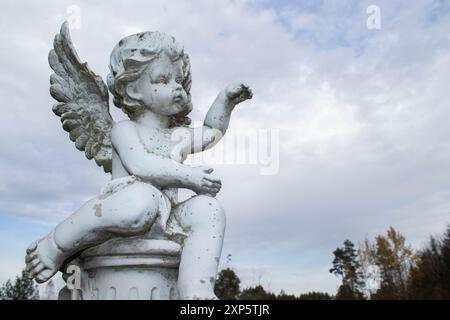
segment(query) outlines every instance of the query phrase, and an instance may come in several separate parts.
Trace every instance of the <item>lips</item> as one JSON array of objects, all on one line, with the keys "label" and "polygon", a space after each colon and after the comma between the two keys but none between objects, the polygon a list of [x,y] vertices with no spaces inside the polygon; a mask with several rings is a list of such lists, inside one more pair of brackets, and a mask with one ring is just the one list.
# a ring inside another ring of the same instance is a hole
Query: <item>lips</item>
[{"label": "lips", "polygon": [[184,99],[183,98],[181,94],[179,95],[174,96],[173,101],[176,102],[180,102]]}]

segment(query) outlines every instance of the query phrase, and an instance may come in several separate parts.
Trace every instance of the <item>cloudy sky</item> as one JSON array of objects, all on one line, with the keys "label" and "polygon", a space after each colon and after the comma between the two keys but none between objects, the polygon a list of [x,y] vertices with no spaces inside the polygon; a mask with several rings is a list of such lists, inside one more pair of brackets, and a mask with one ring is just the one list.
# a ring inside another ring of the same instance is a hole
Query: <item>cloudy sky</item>
[{"label": "cloudy sky", "polygon": [[[420,248],[429,235],[441,232],[450,221],[450,50],[450,2],[425,0],[409,1],[321,1],[317,0],[289,1],[153,1],[15,1],[5,0],[0,13],[0,96],[2,101],[0,123],[0,282],[20,272],[26,247],[30,242],[43,236],[84,202],[97,194],[110,177],[74,148],[51,109],[53,102],[48,92],[50,71],[46,56],[63,20],[79,13],[79,25],[71,30],[73,40],[80,56],[98,75],[107,76],[110,51],[121,37],[144,30],[159,30],[174,35],[190,55],[193,73],[193,120],[200,121],[217,93],[230,82],[245,81],[253,88],[254,98],[235,109],[230,135],[253,135],[258,132],[279,133],[278,143],[270,150],[279,164],[277,174],[261,175],[261,164],[213,164],[224,186],[218,196],[227,212],[227,230],[221,264],[232,266],[242,278],[244,286],[260,283],[270,290],[297,293],[313,290],[335,292],[339,282],[328,272],[332,259],[332,251],[347,238],[357,242],[384,232],[390,225],[401,231],[416,248]],[[367,7],[375,4],[381,11],[380,29],[367,29]],[[117,120],[124,117],[119,110],[111,110]],[[226,153],[237,154],[247,151],[239,148]],[[227,263],[225,256],[232,253],[232,261]]]}]

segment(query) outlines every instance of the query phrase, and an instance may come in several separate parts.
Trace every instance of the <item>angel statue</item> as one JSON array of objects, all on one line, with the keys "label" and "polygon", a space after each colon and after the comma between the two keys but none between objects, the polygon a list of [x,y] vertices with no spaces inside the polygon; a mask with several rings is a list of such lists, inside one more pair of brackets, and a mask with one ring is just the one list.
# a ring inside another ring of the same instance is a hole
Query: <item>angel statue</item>
[{"label": "angel statue", "polygon": [[[224,211],[218,201],[214,198],[221,188],[221,180],[212,174],[213,169],[201,166],[195,167],[182,164],[188,154],[203,151],[215,145],[227,130],[231,113],[236,105],[253,97],[248,85],[241,83],[229,85],[219,93],[206,115],[203,126],[191,128],[188,115],[192,108],[190,92],[191,86],[191,71],[189,59],[183,48],[172,36],[159,32],[143,32],[124,37],[114,48],[110,57],[110,72],[107,78],[107,85],[80,60],[71,41],[67,23],[64,23],[54,40],[54,47],[49,54],[49,63],[54,72],[50,78],[50,93],[57,101],[52,111],[61,118],[62,126],[80,151],[84,151],[87,158],[92,159],[113,177],[96,197],[90,200],[56,227],[45,237],[32,243],[27,249],[26,262],[29,275],[39,283],[49,280],[61,267],[65,260],[83,250],[100,244],[114,237],[131,237],[145,234],[154,239],[163,238],[182,241],[182,251],[179,265],[178,290],[181,299],[216,299],[213,289],[223,242],[225,227]],[[112,93],[114,105],[126,113],[129,120],[114,122],[109,112],[109,100],[108,89]],[[178,202],[178,187],[195,191],[196,195],[182,202]],[[200,146],[191,139],[172,139],[177,129],[192,137],[200,137]]]}]

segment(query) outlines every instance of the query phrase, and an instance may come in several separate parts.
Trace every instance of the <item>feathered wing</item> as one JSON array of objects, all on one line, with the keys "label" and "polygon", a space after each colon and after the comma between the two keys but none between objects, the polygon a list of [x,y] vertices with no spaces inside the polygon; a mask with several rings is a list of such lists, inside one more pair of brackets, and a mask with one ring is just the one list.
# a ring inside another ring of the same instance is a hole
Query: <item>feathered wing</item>
[{"label": "feathered wing", "polygon": [[50,93],[54,99],[58,101],[53,107],[53,112],[61,118],[62,126],[65,131],[69,132],[70,139],[74,142],[77,149],[84,152],[88,159],[94,158],[97,165],[102,166],[105,172],[111,172],[112,162],[112,149],[110,137],[110,132],[114,122],[109,112],[109,99],[107,87],[101,77],[92,72],[86,63],[81,62],[74,48],[71,40],[67,22],[62,25],[60,33],[55,36],[54,43],[54,49],[49,52],[49,64],[55,73],[50,76]]}]

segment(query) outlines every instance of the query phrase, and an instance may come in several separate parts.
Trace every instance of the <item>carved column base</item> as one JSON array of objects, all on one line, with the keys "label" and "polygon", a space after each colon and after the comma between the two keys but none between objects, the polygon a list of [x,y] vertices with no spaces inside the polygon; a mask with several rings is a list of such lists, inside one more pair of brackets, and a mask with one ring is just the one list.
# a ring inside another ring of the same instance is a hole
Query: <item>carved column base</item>
[{"label": "carved column base", "polygon": [[[128,239],[117,238],[108,241],[96,247],[91,248],[85,251],[77,258],[72,261],[67,265],[76,265],[80,267],[81,273],[81,288],[77,290],[70,290],[65,287],[59,292],[59,300],[156,300],[178,300],[177,284],[179,260],[181,251],[180,245],[172,241],[166,240],[154,240],[135,238]],[[71,275],[65,273],[64,277],[66,282]]]}]

